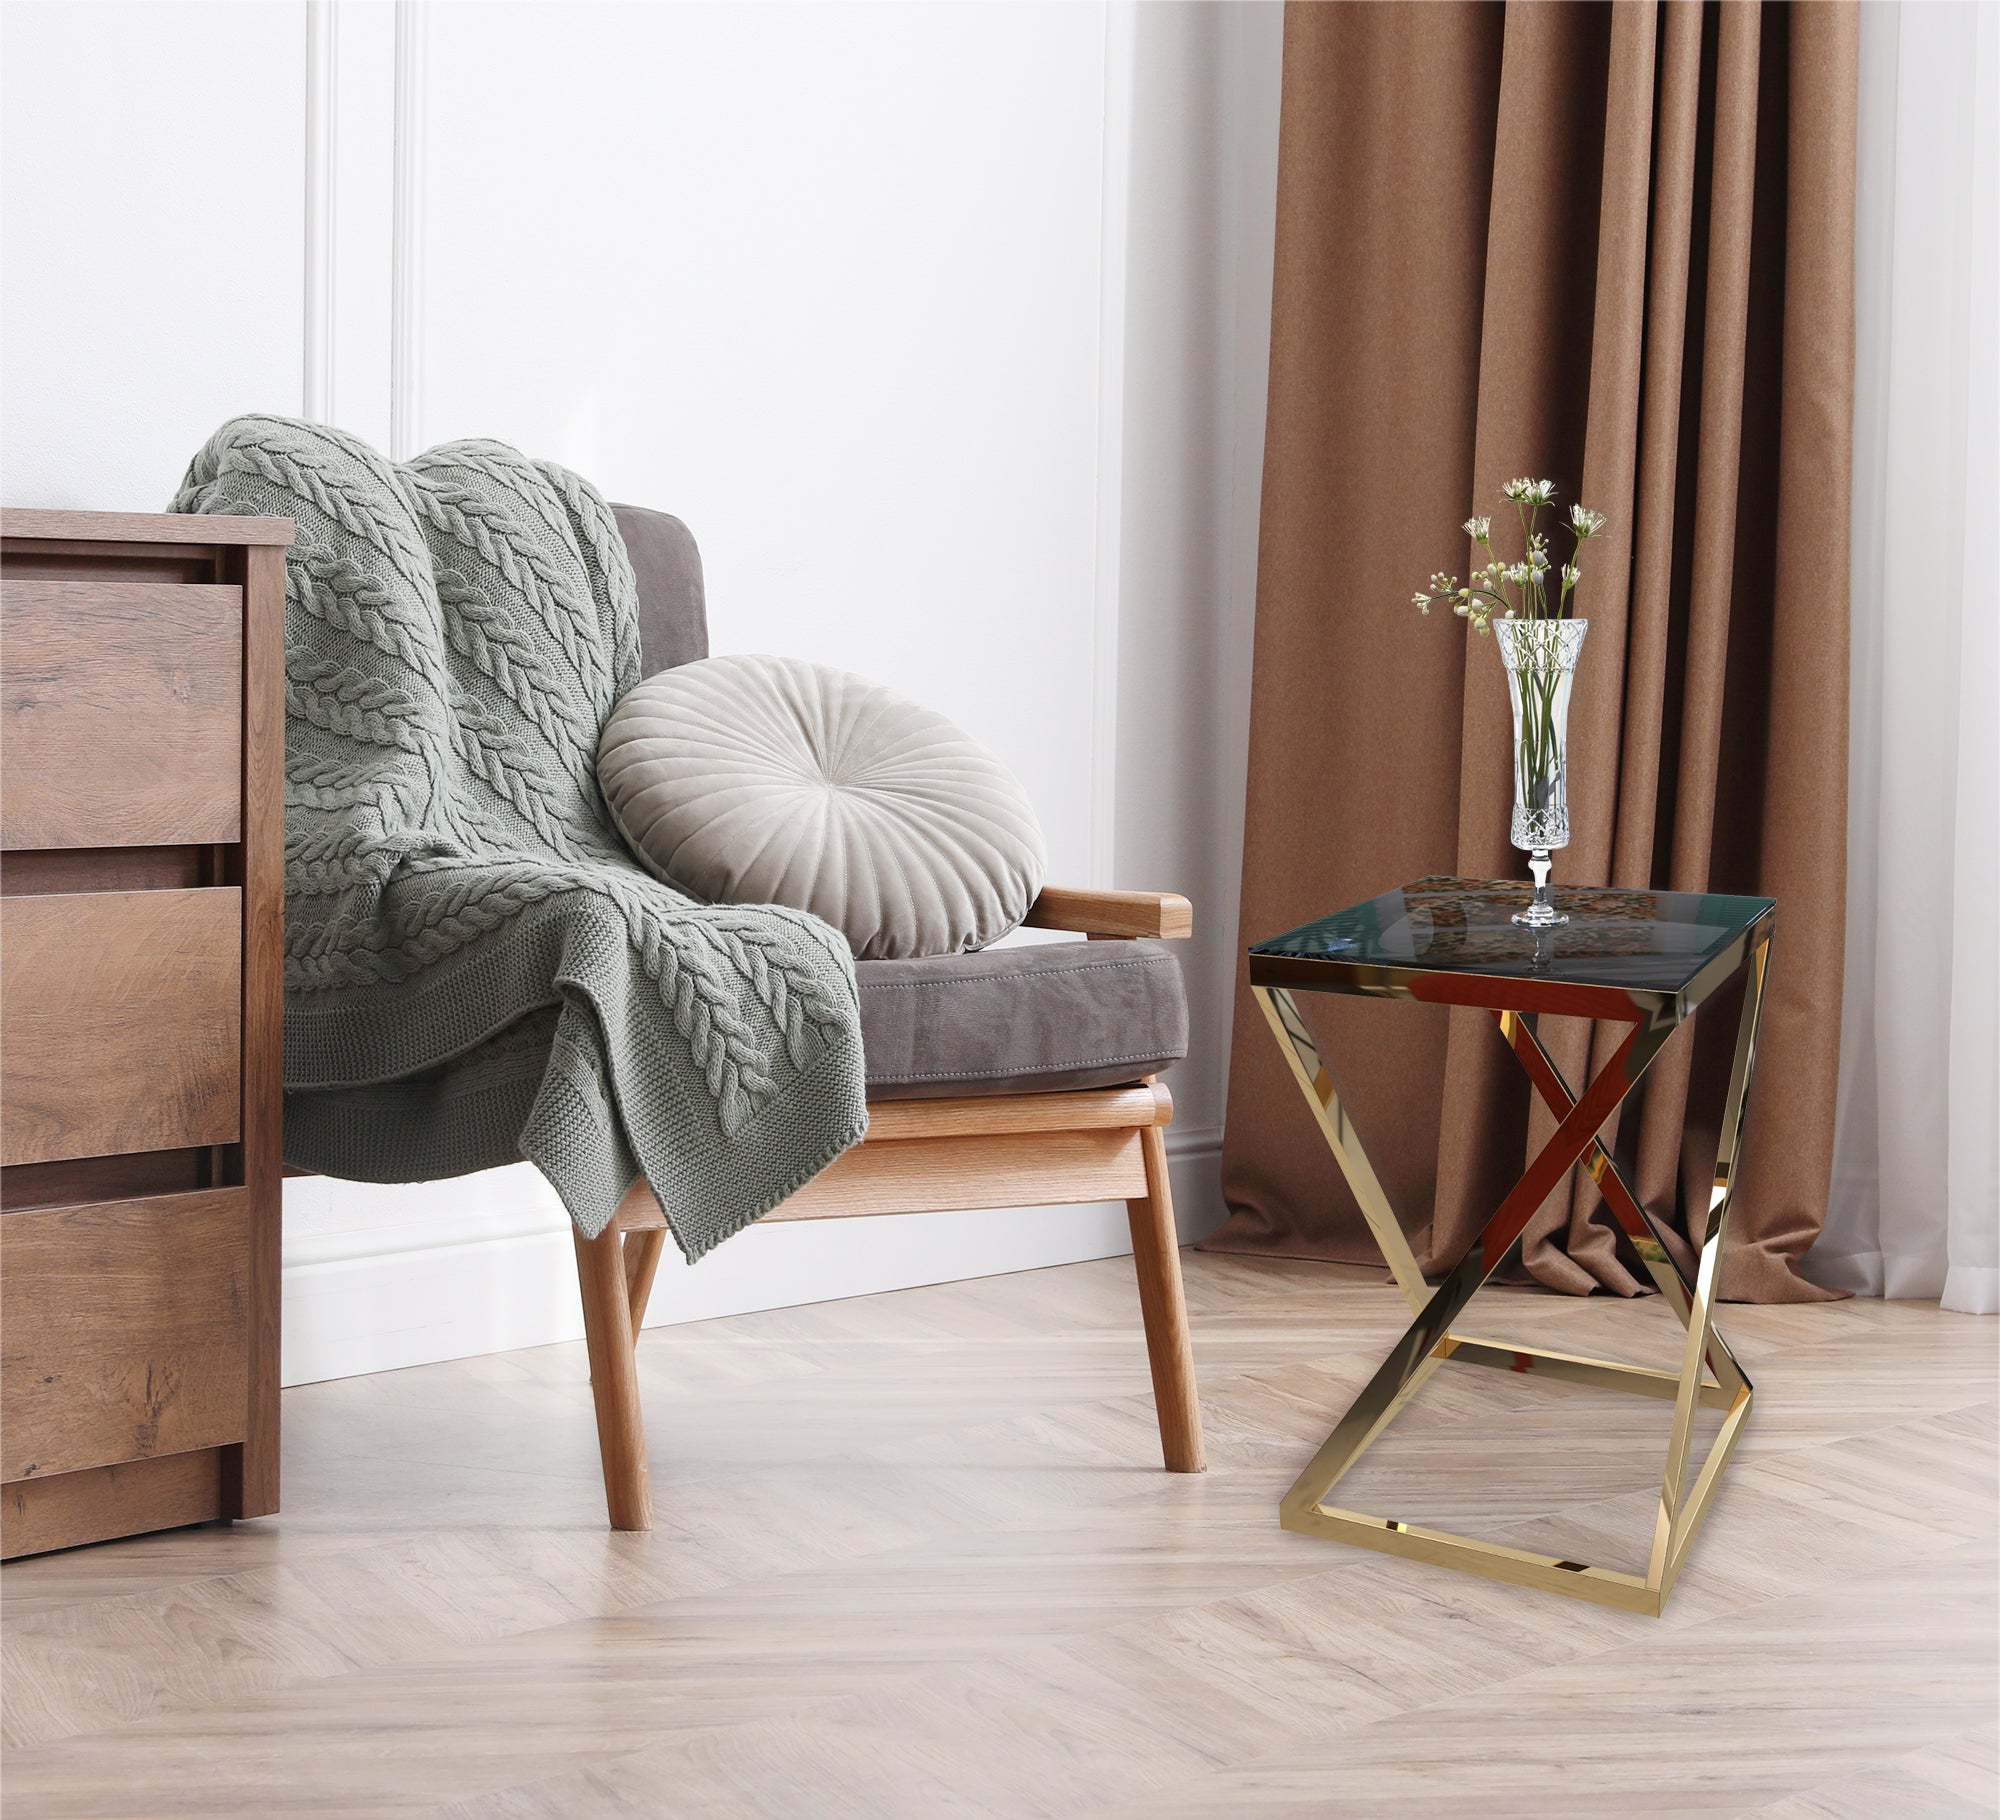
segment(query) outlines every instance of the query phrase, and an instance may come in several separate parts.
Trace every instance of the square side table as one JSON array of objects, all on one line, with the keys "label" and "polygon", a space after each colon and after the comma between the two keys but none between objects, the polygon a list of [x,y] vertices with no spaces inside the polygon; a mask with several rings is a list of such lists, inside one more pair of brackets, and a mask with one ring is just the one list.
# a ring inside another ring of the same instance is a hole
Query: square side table
[{"label": "square side table", "polygon": [[[1555,899],[1570,921],[1532,932],[1511,922],[1530,891],[1525,883],[1428,877],[1250,948],[1251,988],[1412,1312],[1412,1323],[1279,1505],[1283,1527],[1651,1615],[1661,1612],[1751,1410],[1752,1386],[1712,1321],[1716,1273],[1737,1165],[1775,909],[1772,899],[1685,893],[1560,889]],[[1643,1577],[1332,1506],[1325,1500],[1340,1479],[1446,1358],[1672,1401],[1675,1406],[1648,1568]],[[1435,1288],[1427,1283],[1292,996],[1305,990],[1473,1007],[1487,1011],[1559,1124],[1511,1191]],[[1687,1333],[1678,1373],[1485,1341],[1451,1331],[1476,1291],[1516,1252],[1528,1220],[1569,1169],[1580,1160]],[[1742,971],[1747,977],[1705,1228],[1692,1275],[1679,1266],[1598,1135],[1674,1031]],[[1575,1094],[1540,1043],[1535,1022],[1543,1012],[1626,1024],[1628,1032],[1596,1079]],[[1690,1456],[1696,1406],[1723,1411],[1720,1431],[1690,1481]]]}]

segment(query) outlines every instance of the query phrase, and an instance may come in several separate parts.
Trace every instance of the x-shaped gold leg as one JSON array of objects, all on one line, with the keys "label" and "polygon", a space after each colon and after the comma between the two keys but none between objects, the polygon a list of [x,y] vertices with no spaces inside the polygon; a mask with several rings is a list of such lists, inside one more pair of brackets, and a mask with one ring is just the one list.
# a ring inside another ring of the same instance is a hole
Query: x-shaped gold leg
[{"label": "x-shaped gold leg", "polygon": [[[1486,1226],[1435,1288],[1427,1284],[1290,992],[1279,986],[1252,989],[1415,1318],[1279,1506],[1284,1527],[1650,1614],[1661,1611],[1751,1409],[1752,1386],[1712,1323],[1716,1272],[1740,1145],[1769,941],[1752,950],[1708,1213],[1693,1278],[1685,1277],[1597,1135],[1677,1026],[1637,1020],[1596,1080],[1576,1098],[1541,1045],[1531,1020],[1517,1011],[1495,1011],[1503,1035],[1560,1123]],[[1525,1371],[1675,1402],[1648,1572],[1642,1577],[1330,1506],[1326,1495],[1445,1359]],[[1458,1336],[1450,1329],[1478,1289],[1514,1254],[1528,1220],[1565,1173],[1583,1160],[1659,1288],[1687,1329],[1681,1369],[1676,1373]],[[1697,1405],[1724,1411],[1721,1428],[1690,1486],[1688,1468]]]}]

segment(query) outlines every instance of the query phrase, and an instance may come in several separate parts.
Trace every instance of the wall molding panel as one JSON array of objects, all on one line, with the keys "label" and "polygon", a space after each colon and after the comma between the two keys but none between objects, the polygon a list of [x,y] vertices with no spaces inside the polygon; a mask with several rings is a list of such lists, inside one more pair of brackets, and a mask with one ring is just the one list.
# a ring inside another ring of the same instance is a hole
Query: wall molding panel
[{"label": "wall molding panel", "polygon": [[394,106],[390,356],[389,453],[392,460],[406,460],[423,449],[422,417],[425,193],[426,63],[429,17],[428,0],[394,0]]},{"label": "wall molding panel", "polygon": [[339,10],[335,0],[306,0],[304,310],[301,415],[316,422],[333,420],[333,326],[335,310],[335,123],[337,118]]},{"label": "wall molding panel", "polygon": [[1103,115],[1101,131],[1095,590],[1092,632],[1093,683],[1090,770],[1089,884],[1097,889],[1115,886],[1121,597],[1123,583],[1125,402],[1127,371],[1128,276],[1131,206],[1136,0],[1111,0],[1104,6]]},{"label": "wall molding panel", "polygon": [[395,46],[394,8],[366,0],[306,0],[304,330],[302,415],[347,429],[385,450],[389,444]]}]

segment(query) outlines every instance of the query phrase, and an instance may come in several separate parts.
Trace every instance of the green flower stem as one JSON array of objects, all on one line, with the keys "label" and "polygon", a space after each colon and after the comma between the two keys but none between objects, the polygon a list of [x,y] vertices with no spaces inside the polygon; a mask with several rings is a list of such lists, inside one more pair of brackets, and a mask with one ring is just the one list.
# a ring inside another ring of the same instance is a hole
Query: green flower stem
[{"label": "green flower stem", "polygon": [[1519,799],[1538,810],[1543,806],[1542,787],[1556,782],[1558,758],[1554,733],[1555,700],[1562,676],[1559,668],[1522,670],[1517,677],[1521,698],[1521,722],[1517,744],[1517,783]]}]

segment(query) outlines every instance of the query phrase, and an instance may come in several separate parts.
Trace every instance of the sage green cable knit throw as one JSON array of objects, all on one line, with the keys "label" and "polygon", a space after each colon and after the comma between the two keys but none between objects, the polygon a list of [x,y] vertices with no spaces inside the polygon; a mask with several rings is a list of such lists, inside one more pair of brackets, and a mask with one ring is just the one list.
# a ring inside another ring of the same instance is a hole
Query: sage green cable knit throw
[{"label": "sage green cable knit throw", "polygon": [[526,1158],[542,1168],[585,1236],[599,1233],[638,1172],[654,1187],[685,1255],[696,1258],[795,1191],[866,1130],[862,1054],[851,956],[843,938],[812,915],[779,907],[703,906],[654,879],[627,856],[602,802],[593,766],[603,719],[640,671],[634,577],[610,509],[580,477],[489,440],[452,443],[395,466],[352,437],[303,422],[254,415],[228,422],[194,459],[174,510],[291,517],[298,526],[287,569],[285,1156],[296,1165],[341,1177],[386,1182],[436,1179]]}]

